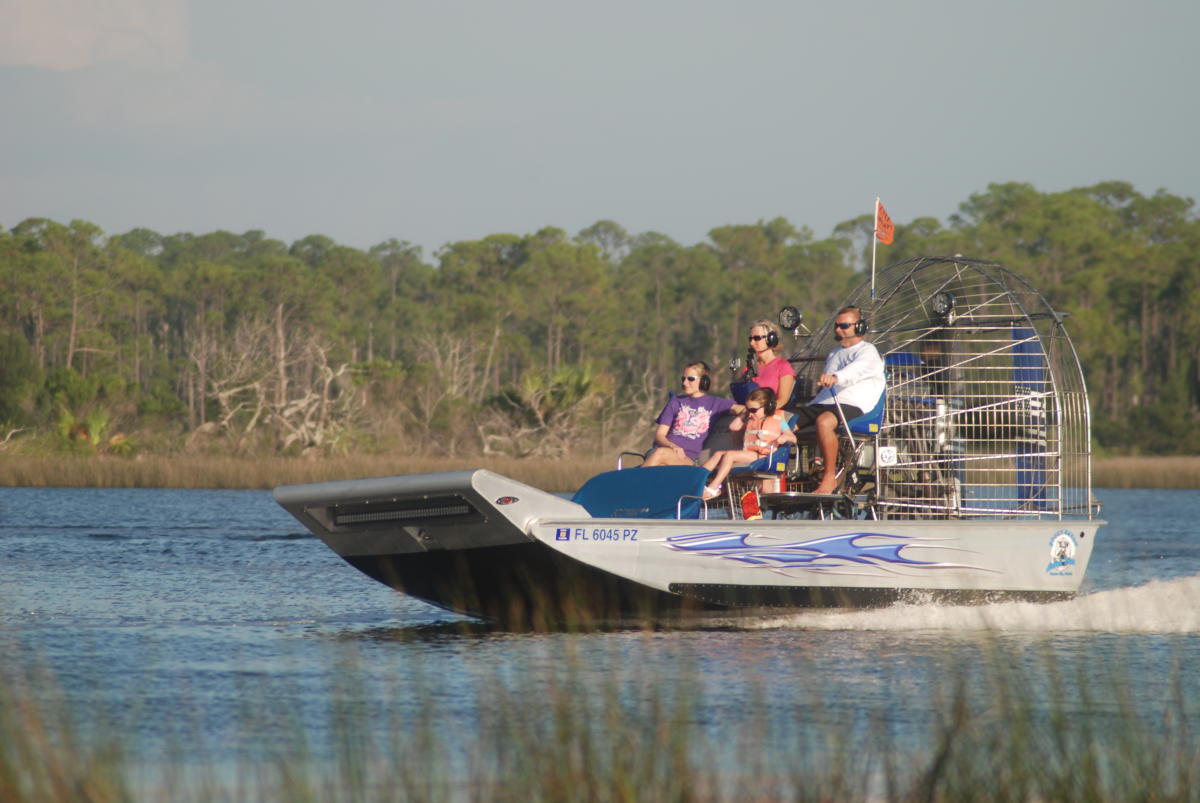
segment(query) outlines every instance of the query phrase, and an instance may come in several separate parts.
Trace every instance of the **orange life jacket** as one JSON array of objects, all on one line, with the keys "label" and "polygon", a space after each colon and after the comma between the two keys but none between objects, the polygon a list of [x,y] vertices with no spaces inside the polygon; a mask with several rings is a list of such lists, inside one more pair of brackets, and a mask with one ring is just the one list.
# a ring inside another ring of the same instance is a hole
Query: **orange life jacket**
[{"label": "orange life jacket", "polygon": [[781,414],[777,413],[763,418],[761,424],[756,425],[753,418],[748,416],[745,426],[743,448],[748,451],[753,451],[760,455],[769,455],[775,448],[774,442],[782,435],[784,418]]}]

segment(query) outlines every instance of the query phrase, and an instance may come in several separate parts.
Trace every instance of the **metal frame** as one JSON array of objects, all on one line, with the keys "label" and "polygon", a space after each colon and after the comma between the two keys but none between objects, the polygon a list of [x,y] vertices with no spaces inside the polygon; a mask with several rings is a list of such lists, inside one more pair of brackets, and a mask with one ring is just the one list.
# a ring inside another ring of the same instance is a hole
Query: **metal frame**
[{"label": "metal frame", "polygon": [[[923,257],[895,264],[878,274],[874,300],[866,283],[853,293],[846,303],[862,307],[873,328],[867,337],[883,355],[906,353],[909,364],[889,366],[887,373],[887,409],[878,435],[861,436],[875,445],[875,485],[859,513],[884,519],[935,518],[1091,519],[1090,411],[1079,360],[1058,312],[1024,280],[999,264],[957,257]],[[816,333],[802,359],[800,382],[813,383],[821,368],[811,355],[825,354],[834,344],[831,319]],[[932,300],[942,292],[954,296],[950,312],[935,312]],[[893,448],[896,461],[880,463],[880,448]]]}]

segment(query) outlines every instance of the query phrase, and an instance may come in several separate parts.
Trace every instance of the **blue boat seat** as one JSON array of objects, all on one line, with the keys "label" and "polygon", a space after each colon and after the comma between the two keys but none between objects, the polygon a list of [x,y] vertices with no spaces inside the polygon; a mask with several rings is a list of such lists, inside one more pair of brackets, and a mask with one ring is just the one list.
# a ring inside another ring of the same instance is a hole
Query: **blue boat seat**
[{"label": "blue boat seat", "polygon": [[572,496],[572,501],[582,505],[594,518],[675,518],[678,512],[682,518],[699,518],[701,498],[708,478],[708,470],[697,466],[655,466],[605,472],[592,477]]},{"label": "blue boat seat", "polygon": [[[843,493],[847,487],[847,482],[856,471],[846,471],[847,467],[857,466],[866,446],[873,443],[882,430],[885,415],[887,391],[885,390],[871,410],[838,424],[835,431],[838,437],[837,458],[838,493]],[[799,456],[793,474],[803,482],[817,483],[819,472],[808,464],[808,460],[817,456],[816,446],[817,438],[815,427],[807,427],[796,435],[807,451]]]},{"label": "blue boat seat", "polygon": [[851,433],[857,435],[874,435],[879,433],[884,414],[886,391],[880,394],[879,400],[873,408],[859,416],[848,420],[846,424]]},{"label": "blue boat seat", "polygon": [[759,386],[755,382],[748,380],[730,381],[730,394],[734,401],[740,404],[744,404],[747,396]]},{"label": "blue boat seat", "polygon": [[727,502],[731,511],[736,509],[736,502],[747,489],[764,489],[771,493],[781,487],[780,480],[790,473],[790,463],[793,451],[792,444],[784,444],[769,454],[747,465],[733,468],[726,479]]},{"label": "blue boat seat", "polygon": [[792,444],[786,444],[772,452],[745,466],[734,468],[730,473],[785,473],[788,469],[788,464],[791,458],[792,450]]}]

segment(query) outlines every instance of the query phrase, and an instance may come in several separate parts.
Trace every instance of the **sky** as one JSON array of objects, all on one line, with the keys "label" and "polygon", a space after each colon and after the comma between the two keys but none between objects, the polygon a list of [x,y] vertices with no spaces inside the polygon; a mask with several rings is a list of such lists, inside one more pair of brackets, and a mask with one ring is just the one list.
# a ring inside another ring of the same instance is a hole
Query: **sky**
[{"label": "sky", "polygon": [[363,249],[393,238],[420,245],[428,258],[446,243],[557,226],[572,235],[600,220],[614,220],[631,233],[656,231],[688,245],[703,241],[713,227],[782,217],[824,239],[838,223],[872,212],[877,195],[900,226],[918,217],[946,218],[991,183],[1026,182],[1046,193],[1121,179],[1145,194],[1200,195],[1200,162],[1194,144],[1200,124],[1200,4],[1192,0],[1010,0],[809,1],[570,0],[0,0],[0,226],[10,228],[28,217],[91,221],[110,235],[144,227],[163,233],[260,230],[287,243],[315,233]]}]

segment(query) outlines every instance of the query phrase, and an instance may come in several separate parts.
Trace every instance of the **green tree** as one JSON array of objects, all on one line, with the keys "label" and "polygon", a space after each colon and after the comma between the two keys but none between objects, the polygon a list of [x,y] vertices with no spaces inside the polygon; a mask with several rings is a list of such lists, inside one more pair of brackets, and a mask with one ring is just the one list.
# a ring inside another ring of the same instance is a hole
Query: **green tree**
[{"label": "green tree", "polygon": [[34,402],[42,381],[42,377],[27,341],[19,332],[0,330],[0,440],[4,440],[9,433],[2,427],[18,427],[30,423],[34,409]]},{"label": "green tree", "polygon": [[437,337],[415,341],[412,352],[424,361],[438,359],[436,343],[451,338],[458,338],[482,349],[482,365],[478,367],[485,386],[495,393],[503,384],[516,382],[531,359],[530,345],[522,326],[524,319],[522,292],[517,273],[527,258],[527,244],[524,239],[512,234],[495,234],[478,241],[463,241],[450,244],[437,253],[439,262],[430,296],[431,330]]},{"label": "green tree", "polygon": [[617,264],[627,256],[634,240],[625,229],[616,222],[609,220],[601,220],[580,231],[576,238],[578,242],[593,245],[598,249],[603,259],[611,264]]}]

